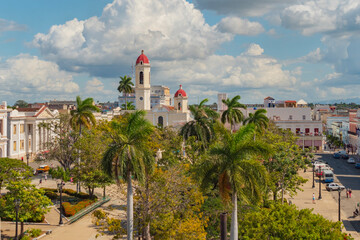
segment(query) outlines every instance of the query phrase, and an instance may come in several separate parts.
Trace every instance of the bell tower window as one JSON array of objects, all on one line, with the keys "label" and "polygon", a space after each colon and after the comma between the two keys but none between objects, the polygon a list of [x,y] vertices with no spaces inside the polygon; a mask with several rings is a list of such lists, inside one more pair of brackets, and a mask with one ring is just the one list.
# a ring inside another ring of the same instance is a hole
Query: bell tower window
[{"label": "bell tower window", "polygon": [[144,84],[144,74],[141,70],[140,75],[139,84]]},{"label": "bell tower window", "polygon": [[178,103],[178,110],[181,110],[181,103]]}]

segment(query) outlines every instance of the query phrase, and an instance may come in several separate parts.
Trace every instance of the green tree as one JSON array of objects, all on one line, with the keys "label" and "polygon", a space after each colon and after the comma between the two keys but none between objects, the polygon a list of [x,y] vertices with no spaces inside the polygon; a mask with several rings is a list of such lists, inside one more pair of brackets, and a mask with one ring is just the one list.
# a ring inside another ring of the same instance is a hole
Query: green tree
[{"label": "green tree", "polygon": [[14,201],[16,199],[20,199],[20,202],[18,216],[21,226],[21,236],[23,232],[23,223],[27,221],[34,221],[38,222],[43,220],[46,213],[50,211],[50,208],[48,208],[52,203],[50,199],[43,194],[45,194],[44,190],[38,189],[34,185],[30,184],[30,180],[23,180],[19,181],[15,181],[8,184],[7,189],[9,192],[1,199],[0,204],[1,208],[0,213],[1,217],[9,218],[15,221],[16,217]]},{"label": "green tree", "polygon": [[22,178],[26,178],[32,176],[32,169],[29,167],[23,162],[21,160],[8,158],[0,158],[0,195],[1,193],[1,189],[9,183],[15,181],[16,181]]},{"label": "green tree", "polygon": [[341,222],[333,222],[324,218],[324,217],[319,214],[314,214],[311,209],[306,209],[298,210],[295,205],[279,204],[273,204],[268,207],[270,208],[263,208],[254,210],[250,209],[243,215],[239,222],[240,229],[239,233],[239,237],[246,240],[255,239],[253,240],[272,239],[306,239],[310,240],[315,239],[351,239],[346,237],[346,234],[341,232]]},{"label": "green tree", "polygon": [[70,122],[70,118],[71,118],[69,114],[60,114],[59,119],[50,123],[43,123],[38,126],[49,129],[53,133],[53,137],[52,141],[48,141],[46,144],[46,148],[50,151],[46,154],[47,158],[57,160],[64,169],[66,171],[71,170],[74,165],[76,159],[76,155],[78,150],[75,145],[79,138],[80,138],[79,133],[75,130],[73,130]]},{"label": "green tree", "polygon": [[204,99],[199,105],[190,105],[190,111],[194,119],[194,120],[187,122],[181,129],[180,134],[186,141],[189,137],[194,136],[202,145],[203,149],[207,148],[209,144],[213,139],[215,134],[214,133],[214,124],[215,120],[219,117],[218,113],[206,106],[205,107],[205,103],[208,102],[208,99]]},{"label": "green tree", "polygon": [[134,85],[132,81],[132,78],[126,75],[123,77],[120,76],[120,78],[119,85],[117,89],[120,93],[124,93],[125,97],[125,110],[128,110],[127,98],[127,94],[132,93],[133,91],[133,87]]},{"label": "green tree", "polygon": [[[259,109],[254,112],[256,113],[249,113],[249,117],[244,120],[244,124],[254,123],[252,124],[254,124],[257,131],[259,132],[263,132],[264,129],[268,127],[269,123],[269,120],[266,115],[267,111],[264,109]],[[254,135],[254,140],[255,138],[255,133]]]},{"label": "green tree", "polygon": [[126,104],[122,104],[121,107],[122,108],[126,109],[127,110],[135,110],[135,107],[132,102],[127,102]]},{"label": "green tree", "polygon": [[95,116],[94,118],[93,112],[99,112],[99,109],[92,103],[94,102],[93,98],[86,98],[83,102],[80,97],[81,96],[77,96],[76,101],[77,102],[77,106],[75,110],[71,110],[70,115],[71,113],[71,117],[70,121],[73,128],[78,129],[79,129],[79,133],[81,136],[81,130],[84,125],[87,129],[91,129],[91,125],[95,125],[96,123]]},{"label": "green tree", "polygon": [[17,100],[13,106],[13,108],[19,107],[20,108],[24,108],[28,107],[28,103],[26,101],[22,100]]},{"label": "green tree", "polygon": [[226,122],[230,123],[231,127],[231,130],[233,130],[233,126],[237,123],[241,123],[244,119],[244,115],[243,114],[239,108],[247,109],[245,108],[247,107],[243,104],[239,103],[239,101],[241,97],[238,95],[231,99],[223,99],[222,102],[227,106],[227,110],[224,111],[221,116],[221,121],[224,125]]},{"label": "green tree", "polygon": [[129,115],[120,120],[115,120],[111,121],[108,128],[106,128],[106,133],[112,140],[108,148],[105,153],[102,161],[102,165],[107,173],[111,176],[115,176],[115,178],[118,182],[120,175],[127,183],[127,232],[129,240],[133,240],[133,196],[132,177],[134,177],[140,181],[144,180],[143,179],[145,169],[144,156],[148,153],[147,138],[153,133],[154,129],[151,123],[144,118],[146,111],[137,111]]},{"label": "green tree", "polygon": [[232,196],[232,206],[231,229],[230,240],[238,239],[238,230],[237,211],[238,196],[244,203],[251,203],[259,202],[262,198],[265,191],[267,175],[266,170],[259,160],[253,157],[269,153],[269,148],[262,142],[253,140],[252,137],[255,130],[253,124],[249,124],[240,128],[238,132],[232,134],[224,128],[220,129],[222,137],[210,151],[213,157],[204,162],[200,166],[203,178],[201,184],[205,187],[216,179],[220,190],[220,194],[225,201],[227,201],[231,192]]}]

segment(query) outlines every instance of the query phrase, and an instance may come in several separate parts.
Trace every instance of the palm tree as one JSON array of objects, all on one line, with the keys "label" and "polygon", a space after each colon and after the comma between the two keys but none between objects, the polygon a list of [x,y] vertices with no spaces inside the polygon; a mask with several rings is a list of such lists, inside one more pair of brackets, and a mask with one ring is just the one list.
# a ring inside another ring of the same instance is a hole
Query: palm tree
[{"label": "palm tree", "polygon": [[205,187],[216,180],[216,183],[219,187],[221,197],[226,201],[230,198],[230,192],[232,196],[232,206],[231,231],[230,240],[238,239],[237,203],[239,197],[243,202],[248,203],[258,202],[262,199],[266,184],[267,174],[265,167],[258,160],[254,159],[255,156],[264,155],[269,152],[268,146],[261,142],[252,140],[252,135],[255,130],[253,124],[249,124],[240,128],[238,132],[232,134],[223,127],[219,129],[222,136],[222,140],[209,151],[213,157],[205,161],[201,166],[202,176],[202,187]]},{"label": "palm tree", "polygon": [[[245,119],[243,123],[246,124],[254,124],[256,130],[260,132],[268,127],[269,123],[269,120],[265,114],[268,112],[264,109],[257,109],[253,115],[253,113],[249,113],[249,117]],[[255,138],[255,132],[254,134],[254,140]]]},{"label": "palm tree", "polygon": [[208,99],[203,99],[198,106],[194,105],[190,105],[189,109],[194,119],[194,120],[187,122],[181,129],[180,134],[186,140],[191,136],[195,136],[196,139],[202,143],[203,148],[206,148],[211,140],[213,139],[214,135],[214,130],[213,125],[215,121],[219,116],[218,113],[208,107],[204,106],[207,101],[208,103]]},{"label": "palm tree", "polygon": [[238,95],[231,99],[223,99],[222,102],[227,106],[227,110],[226,110],[222,113],[221,120],[221,121],[224,125],[226,121],[227,122],[230,123],[231,127],[231,130],[233,130],[232,127],[237,123],[243,122],[244,116],[240,109],[237,108],[241,108],[246,109],[246,107],[245,105],[238,102],[239,101],[241,97]]},{"label": "palm tree", "polygon": [[81,96],[77,96],[76,100],[77,104],[77,108],[75,110],[71,110],[70,114],[71,114],[70,122],[73,128],[75,129],[79,129],[79,133],[81,136],[81,131],[83,126],[84,126],[89,129],[91,128],[91,125],[95,125],[96,123],[95,116],[94,118],[93,112],[99,112],[99,108],[94,105],[93,102],[94,102],[93,98],[86,98],[83,102],[80,97]]},{"label": "palm tree", "polygon": [[148,148],[146,144],[149,136],[155,130],[151,123],[144,118],[146,111],[137,111],[128,115],[122,120],[114,120],[109,123],[110,127],[106,129],[106,133],[113,141],[104,154],[102,165],[104,169],[110,176],[114,176],[119,184],[119,177],[122,177],[127,183],[127,240],[133,240],[133,189],[131,180],[133,176],[141,182],[143,179],[146,162],[146,156],[148,152]]},{"label": "palm tree", "polygon": [[[79,136],[81,136],[82,129],[82,125],[89,129],[91,128],[91,125],[95,125],[96,124],[96,120],[93,114],[94,111],[99,111],[99,109],[92,103],[94,102],[93,98],[86,98],[83,102],[80,97],[81,96],[77,96],[76,100],[77,104],[77,108],[75,110],[71,110],[70,114],[71,114],[70,122],[72,127],[75,129],[79,129]],[[80,192],[80,182],[78,182],[77,185],[77,192]],[[79,156],[78,161],[79,167],[80,165],[80,158]]]},{"label": "palm tree", "polygon": [[120,93],[124,93],[125,95],[125,110],[127,110],[127,94],[133,92],[133,87],[134,85],[132,81],[132,78],[126,75],[123,77],[120,76],[120,78],[119,85],[117,89]]},{"label": "palm tree", "polygon": [[126,104],[122,104],[121,107],[121,108],[125,108],[127,110],[135,110],[135,107],[132,102],[127,102]]}]

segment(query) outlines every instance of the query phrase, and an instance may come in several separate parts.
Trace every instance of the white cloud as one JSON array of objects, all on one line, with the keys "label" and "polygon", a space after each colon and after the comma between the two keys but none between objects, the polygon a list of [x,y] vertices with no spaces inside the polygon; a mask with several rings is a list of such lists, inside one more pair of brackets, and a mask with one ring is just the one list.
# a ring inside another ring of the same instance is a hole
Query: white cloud
[{"label": "white cloud", "polygon": [[221,20],[217,25],[217,29],[222,32],[226,32],[241,35],[245,35],[252,36],[257,35],[264,32],[265,31],[263,27],[260,23],[256,22],[252,22],[247,19],[244,19],[236,17],[226,17]]},{"label": "white cloud", "polygon": [[264,51],[265,50],[261,48],[260,45],[252,43],[252,45],[251,43],[247,50],[244,54],[246,55],[253,56],[257,56],[261,55]]},{"label": "white cloud", "polygon": [[99,95],[106,94],[113,94],[114,96],[114,91],[112,91],[104,89],[104,85],[103,82],[96,78],[92,78],[94,79],[87,81],[85,89],[86,93],[91,94]]},{"label": "white cloud", "polygon": [[25,94],[44,93],[62,94],[65,93],[74,93],[79,91],[79,86],[75,83],[73,81],[72,75],[59,69],[58,65],[54,63],[38,59],[39,57],[22,54],[11,58],[0,64],[0,84],[3,91],[8,91],[14,94],[19,93]]},{"label": "white cloud", "polygon": [[[154,60],[168,60],[194,58],[204,58],[214,53],[217,48],[224,42],[232,39],[232,34],[222,33],[206,23],[202,14],[199,10],[195,9],[194,5],[182,0],[155,0],[151,1],[131,0],[116,0],[105,7],[100,17],[92,17],[83,21],[74,19],[61,25],[51,27],[47,34],[39,33],[33,38],[33,45],[39,49],[43,57],[56,62],[63,68],[70,71],[83,72],[89,72],[95,76],[116,76],[125,70],[124,65],[130,67],[134,57],[138,55],[142,49]],[[121,64],[124,69],[118,69]]]},{"label": "white cloud", "polygon": [[22,31],[26,30],[26,26],[24,25],[19,24],[13,21],[5,20],[7,19],[1,19],[0,17],[0,34],[1,32],[12,31]]}]

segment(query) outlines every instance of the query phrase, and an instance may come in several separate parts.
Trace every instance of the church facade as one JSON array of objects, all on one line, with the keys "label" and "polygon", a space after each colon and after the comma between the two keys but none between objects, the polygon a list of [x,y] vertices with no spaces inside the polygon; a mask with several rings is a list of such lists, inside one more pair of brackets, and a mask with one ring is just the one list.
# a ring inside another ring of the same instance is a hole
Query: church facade
[{"label": "church facade", "polygon": [[145,110],[147,113],[146,117],[153,125],[164,126],[169,126],[180,127],[186,123],[191,120],[190,113],[188,109],[188,97],[186,93],[182,88],[182,84],[174,95],[173,102],[174,105],[166,104],[167,103],[171,103],[171,100],[164,103],[160,103],[152,106],[151,101],[151,67],[150,62],[146,55],[142,51],[141,55],[137,58],[135,68],[135,101],[137,110]]}]

